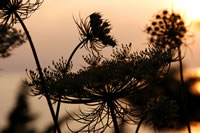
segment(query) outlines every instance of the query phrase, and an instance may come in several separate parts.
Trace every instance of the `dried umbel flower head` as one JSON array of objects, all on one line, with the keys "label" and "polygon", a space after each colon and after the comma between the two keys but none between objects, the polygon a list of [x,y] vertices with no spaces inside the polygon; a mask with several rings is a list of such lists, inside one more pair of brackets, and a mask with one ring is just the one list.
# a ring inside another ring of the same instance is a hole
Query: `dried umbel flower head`
[{"label": "dried umbel flower head", "polygon": [[21,45],[26,42],[25,41],[26,39],[24,35],[21,31],[14,28],[8,28],[8,27],[6,28],[2,25],[0,25],[0,58],[4,58],[9,56],[12,54],[9,52],[15,48]]},{"label": "dried umbel flower head", "polygon": [[168,58],[167,53],[164,53],[162,49],[156,49],[152,47],[140,52],[130,52],[131,45],[123,45],[122,49],[118,49],[113,52],[113,58],[109,60],[105,59],[102,61],[95,62],[93,59],[98,58],[98,57],[91,58],[92,54],[86,58],[90,66],[89,67],[85,67],[76,73],[68,73],[65,77],[59,76],[60,69],[54,68],[59,71],[48,69],[43,71],[45,80],[47,87],[47,91],[42,88],[41,82],[39,76],[37,72],[30,71],[28,85],[31,86],[33,93],[37,95],[44,95],[46,91],[52,99],[57,101],[61,98],[61,102],[65,103],[78,104],[84,104],[90,108],[86,110],[80,108],[80,113],[76,114],[72,119],[79,123],[84,124],[78,129],[73,132],[103,132],[114,123],[114,119],[119,120],[125,120],[134,123],[135,121],[133,117],[137,110],[125,101],[123,100],[128,96],[133,95],[138,91],[143,89],[150,85],[155,80],[155,77],[162,75],[165,68],[168,67]]},{"label": "dried umbel flower head", "polygon": [[165,48],[169,48],[173,49],[179,47],[183,44],[184,44],[185,34],[186,36],[187,29],[185,25],[184,21],[180,15],[180,14],[173,12],[171,12],[171,13],[166,10],[165,10],[155,15],[150,25],[146,28],[145,32],[147,32],[150,36],[150,38],[149,39],[152,44]]},{"label": "dried umbel flower head", "polygon": [[1,0],[0,5],[0,19],[2,24],[5,25],[12,26],[19,21],[18,20],[16,16],[16,15],[21,16],[19,17],[23,20],[29,17],[30,17],[31,13],[35,12],[40,6],[42,4],[43,0]]},{"label": "dried umbel flower head", "polygon": [[112,47],[116,46],[116,41],[110,34],[111,26],[110,28],[110,23],[106,20],[102,19],[102,15],[99,13],[94,13],[90,15],[85,19],[86,20],[80,19],[80,24],[79,22],[75,20],[75,22],[78,28],[81,39],[82,43],[83,42],[82,46],[84,46],[87,50],[92,51],[98,52],[99,51],[103,48],[107,46],[112,46]]}]

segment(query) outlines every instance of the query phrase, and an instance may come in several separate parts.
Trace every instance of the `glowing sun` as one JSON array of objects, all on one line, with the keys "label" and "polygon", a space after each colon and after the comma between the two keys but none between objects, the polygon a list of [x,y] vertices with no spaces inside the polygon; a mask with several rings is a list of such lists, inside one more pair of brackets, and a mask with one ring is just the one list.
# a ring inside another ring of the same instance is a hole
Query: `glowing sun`
[{"label": "glowing sun", "polygon": [[194,20],[200,20],[200,0],[174,0],[175,4],[176,5],[185,12],[185,13],[187,17],[188,18]]},{"label": "glowing sun", "polygon": [[200,95],[200,81],[195,82],[192,86],[191,89],[192,90],[190,90],[192,94],[196,95]]}]

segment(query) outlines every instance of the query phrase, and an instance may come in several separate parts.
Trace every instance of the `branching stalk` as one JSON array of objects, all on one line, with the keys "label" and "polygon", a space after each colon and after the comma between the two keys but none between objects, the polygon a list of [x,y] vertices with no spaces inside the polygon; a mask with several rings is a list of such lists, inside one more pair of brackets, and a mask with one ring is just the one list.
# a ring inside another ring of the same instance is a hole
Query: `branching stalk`
[{"label": "branching stalk", "polygon": [[[42,71],[39,60],[37,54],[37,53],[34,46],[33,42],[27,28],[26,27],[24,23],[18,14],[15,11],[15,15],[18,19],[25,32],[27,37],[32,51],[36,64],[40,77],[42,83],[42,87],[45,88],[46,88],[46,87]],[[61,133],[60,126],[59,128],[58,122],[56,118],[56,117],[53,107],[51,103],[50,98],[48,95],[49,94],[45,94],[46,99],[51,113],[55,126],[58,132],[59,133]]]}]

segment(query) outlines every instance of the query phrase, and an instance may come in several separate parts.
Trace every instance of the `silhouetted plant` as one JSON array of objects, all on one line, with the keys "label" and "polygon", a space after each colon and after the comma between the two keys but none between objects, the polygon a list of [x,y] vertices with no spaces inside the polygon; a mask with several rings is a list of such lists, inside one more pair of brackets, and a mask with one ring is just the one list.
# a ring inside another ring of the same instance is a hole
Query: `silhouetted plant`
[{"label": "silhouetted plant", "polygon": [[0,25],[0,58],[5,58],[10,56],[11,55],[11,51],[15,48],[21,45],[26,42],[25,41],[26,39],[24,35],[21,31],[14,28],[3,28],[3,25]]},{"label": "silhouetted plant", "polygon": [[[159,12],[152,21],[151,26],[147,27],[146,30],[147,33],[151,35],[150,36],[149,40],[153,45],[164,48],[165,49],[170,49],[175,61],[179,61],[180,73],[180,78],[181,86],[180,91],[182,102],[182,109],[184,113],[186,121],[187,121],[188,132],[191,133],[189,119],[188,121],[187,102],[187,94],[184,88],[183,70],[182,65],[182,60],[183,58],[181,52],[181,46],[186,43],[185,42],[186,37],[187,29],[183,20],[180,15],[172,11],[170,14],[167,10],[163,10],[160,14]],[[176,56],[177,54],[177,58]]]},{"label": "silhouetted plant", "polygon": [[[90,15],[83,21],[80,17],[80,24],[74,19],[75,22],[78,28],[81,39],[80,43],[76,46],[69,57],[67,63],[66,61],[66,64],[61,63],[67,68],[62,68],[62,76],[65,77],[68,69],[69,66],[70,68],[70,65],[72,58],[76,52],[80,47],[85,47],[86,49],[94,54],[93,50],[98,54],[101,49],[107,46],[113,46],[113,48],[116,44],[116,40],[115,40],[109,35],[110,31],[111,30],[110,25],[107,20],[102,19],[102,17],[100,13],[94,13]],[[56,113],[56,117],[58,120],[59,115],[60,105],[61,102],[59,97]],[[90,18],[90,21],[87,19]],[[55,65],[54,66],[55,68]]]},{"label": "silhouetted plant", "polygon": [[[131,52],[131,44],[129,45],[123,45],[121,49],[114,50],[112,56],[113,58],[109,60],[107,59],[97,61],[93,58],[101,59],[97,56],[87,56],[84,58],[90,66],[84,68],[80,70],[76,73],[68,73],[63,79],[53,75],[57,75],[55,70],[49,69],[45,69],[44,74],[47,81],[47,85],[49,86],[48,93],[55,101],[59,100],[61,95],[61,102],[66,103],[81,104],[85,104],[91,108],[88,110],[80,110],[80,114],[75,115],[78,117],[71,117],[76,121],[81,123],[84,125],[78,130],[73,131],[76,132],[102,132],[113,123],[116,132],[119,132],[118,120],[124,120],[128,123],[130,121],[134,123],[135,121],[132,116],[134,116],[135,111],[138,112],[129,104],[122,99],[130,95],[134,95],[137,91],[145,88],[151,84],[156,79],[153,77],[157,77],[163,76],[168,69],[171,56],[168,52],[158,48],[150,47],[143,51],[137,52]],[[29,79],[28,84],[33,90],[37,94],[43,94],[43,89],[37,72],[29,71]],[[62,93],[58,96],[58,88],[62,89]]]},{"label": "silhouetted plant", "polygon": [[[37,54],[31,37],[26,26],[25,25],[23,21],[29,17],[30,17],[31,13],[35,12],[40,6],[43,2],[43,0],[36,0],[35,2],[31,2],[31,0],[5,0],[5,2],[1,2],[0,11],[0,18],[1,22],[4,26],[4,28],[11,27],[16,23],[19,22],[24,30],[25,33],[30,44],[31,48],[36,64],[37,68],[39,72],[40,76],[43,86],[44,89],[45,87],[45,82],[43,78],[43,75],[39,60]],[[49,97],[47,93],[45,96],[47,100],[48,105],[53,119],[55,123],[55,125],[59,133],[61,132],[57,122],[56,116],[54,111]]]},{"label": "silhouetted plant", "polygon": [[[33,95],[42,95],[46,98],[55,126],[54,132],[61,133],[58,123],[59,112],[61,103],[82,104],[86,105],[90,109],[79,109],[80,112],[74,116],[70,115],[72,119],[79,123],[83,124],[80,128],[73,130],[68,123],[68,126],[71,132],[104,132],[109,126],[113,125],[116,133],[120,133],[119,126],[119,121],[126,122],[134,124],[138,122],[136,118],[141,118],[136,131],[137,133],[142,122],[148,125],[150,125],[155,129],[162,129],[171,127],[178,116],[177,113],[179,109],[175,101],[164,97],[160,97],[149,102],[143,111],[139,108],[127,102],[126,98],[130,96],[136,96],[140,92],[148,88],[156,81],[164,77],[168,72],[171,62],[179,61],[180,71],[182,101],[184,114],[187,120],[188,132],[190,133],[190,127],[187,115],[187,102],[184,98],[186,95],[184,88],[181,47],[185,42],[187,30],[183,20],[179,14],[165,10],[158,14],[152,21],[151,25],[147,27],[145,31],[150,34],[149,41],[150,45],[145,50],[137,52],[132,52],[131,48],[131,44],[127,45],[122,45],[122,48],[118,48],[114,49],[110,59],[106,59],[99,53],[102,49],[108,46],[117,46],[116,40],[110,35],[111,27],[110,23],[107,19],[103,19],[101,13],[95,12],[84,19],[80,18],[80,21],[74,20],[78,28],[80,36],[80,42],[76,45],[67,61],[62,57],[58,62],[52,61],[53,67],[49,67],[42,69],[31,37],[23,21],[39,8],[44,0],[36,0],[33,2],[30,0],[0,0],[0,7],[0,57],[8,57],[11,50],[25,42],[24,34],[12,27],[16,23],[20,23],[25,33],[30,44],[37,67],[37,71],[27,71],[28,78],[26,82],[31,88]],[[82,57],[89,66],[84,67],[77,72],[71,72],[72,66],[72,59],[77,50],[84,47],[91,53],[87,56]],[[25,116],[23,108],[26,112],[26,107],[25,98],[19,98],[22,108],[16,108],[11,117],[12,122],[15,118],[16,114],[20,116],[23,124],[31,120],[31,117]],[[54,111],[51,100],[58,103],[56,113]],[[10,129],[16,129],[11,122],[11,128],[5,131],[10,132]]]},{"label": "silhouetted plant", "polygon": [[[116,41],[110,34],[111,26],[108,20],[102,19],[102,15],[99,13],[94,13],[90,15],[85,19],[80,18],[80,22],[74,19],[79,31],[80,37],[80,41],[70,55],[68,60],[62,58],[57,62],[53,62],[53,68],[50,67],[42,69],[39,62],[35,48],[30,35],[23,21],[25,19],[38,9],[43,2],[42,0],[37,0],[32,3],[31,0],[5,0],[0,2],[0,18],[2,25],[2,44],[0,48],[0,53],[1,57],[9,56],[11,49],[24,43],[24,35],[12,27],[15,23],[19,22],[23,28],[30,44],[35,60],[37,67],[37,71],[27,71],[29,79],[27,83],[32,89],[33,95],[42,95],[46,97],[56,128],[59,133],[61,132],[58,124],[58,120],[60,105],[61,102],[65,103],[82,104],[91,107],[91,110],[87,110],[87,111],[80,109],[80,114],[76,114],[77,117],[71,117],[74,120],[84,125],[79,130],[75,130],[75,132],[102,132],[104,131],[113,124],[116,132],[119,133],[119,127],[118,120],[127,122],[136,123],[134,117],[138,117],[138,109],[125,101],[124,99],[131,95],[137,95],[138,92],[147,88],[156,80],[161,78],[167,74],[171,63],[178,60],[180,65],[180,73],[182,88],[184,83],[182,69],[182,59],[180,46],[184,43],[185,35],[187,30],[180,15],[173,12],[171,13],[165,10],[160,14],[156,15],[156,19],[152,21],[152,25],[146,28],[146,32],[150,34],[149,40],[151,45],[153,45],[142,51],[138,52],[131,52],[131,45],[122,45],[121,49],[115,49],[110,59],[103,59],[99,52],[106,46],[117,46]],[[166,128],[172,125],[167,125],[166,121],[173,119],[174,121],[177,108],[174,102],[164,98],[150,104],[143,115],[140,114],[141,121],[151,125],[155,128]],[[83,57],[85,61],[89,66],[83,68],[77,72],[71,72],[72,64],[71,62],[72,58],[78,49],[84,47],[93,54]],[[162,112],[159,114],[166,114],[169,116],[164,119],[164,123],[160,123],[161,119],[157,119],[158,111]],[[56,115],[52,106],[51,100],[58,102]],[[166,112],[172,110],[164,110],[165,112],[163,112],[158,109],[173,107],[176,109],[171,112]],[[190,127],[188,121],[188,130],[190,133]],[[162,106],[163,103],[169,103],[168,105]],[[181,92],[183,98],[185,94]],[[187,106],[183,106],[184,110]],[[8,39],[10,43],[7,43]]]}]

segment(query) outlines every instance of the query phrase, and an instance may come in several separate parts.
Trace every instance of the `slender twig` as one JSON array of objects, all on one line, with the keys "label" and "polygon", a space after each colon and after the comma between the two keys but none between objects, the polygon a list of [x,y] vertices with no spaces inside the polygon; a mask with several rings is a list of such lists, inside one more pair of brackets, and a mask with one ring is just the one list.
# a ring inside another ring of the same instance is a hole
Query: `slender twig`
[{"label": "slender twig", "polygon": [[182,59],[181,50],[179,46],[178,48],[179,63],[180,74],[181,86],[181,87],[180,91],[181,95],[183,110],[184,116],[185,117],[188,130],[188,133],[191,133],[190,122],[188,116],[188,111],[187,106],[188,108],[188,104],[187,91],[186,93],[184,85],[183,72]]},{"label": "slender twig", "polygon": [[114,107],[112,101],[108,101],[107,103],[109,109],[110,107],[110,111],[113,123],[115,129],[115,133],[120,133],[119,127],[117,121],[114,111]]},{"label": "slender twig", "polygon": [[[46,88],[46,87],[42,71],[39,61],[34,45],[30,35],[24,23],[18,14],[15,11],[15,15],[18,19],[25,32],[31,47],[32,52],[35,60],[36,64],[40,77],[42,83],[42,87],[45,88]],[[55,126],[58,132],[59,133],[61,133],[61,131],[57,121],[55,113],[49,97],[48,94],[45,94],[46,99],[51,113]]]}]

